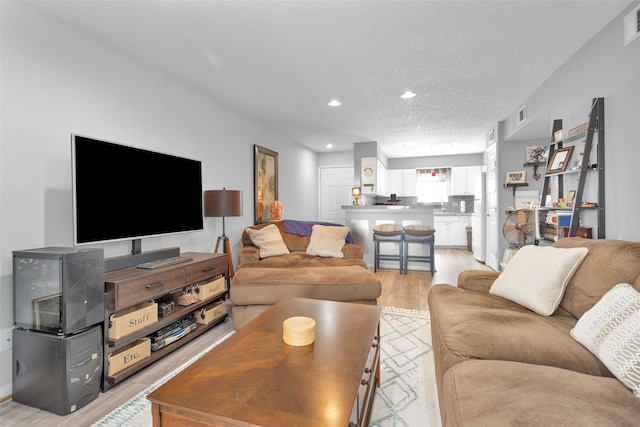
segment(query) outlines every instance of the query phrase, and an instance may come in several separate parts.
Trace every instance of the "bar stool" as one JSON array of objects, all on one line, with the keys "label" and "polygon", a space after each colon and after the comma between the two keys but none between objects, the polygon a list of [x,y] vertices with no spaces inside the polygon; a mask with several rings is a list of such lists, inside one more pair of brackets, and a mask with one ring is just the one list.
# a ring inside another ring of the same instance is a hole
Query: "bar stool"
[{"label": "bar stool", "polygon": [[[377,272],[380,260],[385,260],[398,261],[399,265],[400,274],[403,274],[404,262],[403,252],[404,248],[404,234],[402,225],[390,224],[380,224],[373,228],[374,254],[374,272]],[[399,244],[399,254],[380,254],[380,242],[394,242]]]},{"label": "bar stool", "polygon": [[[435,257],[434,253],[435,239],[435,229],[431,227],[420,225],[408,225],[403,228],[405,233],[404,240],[404,271],[406,275],[408,268],[408,261],[425,262],[430,263],[430,270],[432,277],[435,270]],[[409,243],[425,244],[429,244],[429,255],[409,255]]]}]

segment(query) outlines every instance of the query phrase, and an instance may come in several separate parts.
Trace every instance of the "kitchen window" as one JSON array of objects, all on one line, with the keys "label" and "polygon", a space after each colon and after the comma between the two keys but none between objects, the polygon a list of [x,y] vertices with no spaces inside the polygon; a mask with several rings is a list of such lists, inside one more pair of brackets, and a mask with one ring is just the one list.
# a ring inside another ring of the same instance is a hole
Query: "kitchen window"
[{"label": "kitchen window", "polygon": [[418,203],[441,203],[448,200],[449,179],[450,173],[450,168],[436,168],[432,169],[417,169],[417,193]]}]

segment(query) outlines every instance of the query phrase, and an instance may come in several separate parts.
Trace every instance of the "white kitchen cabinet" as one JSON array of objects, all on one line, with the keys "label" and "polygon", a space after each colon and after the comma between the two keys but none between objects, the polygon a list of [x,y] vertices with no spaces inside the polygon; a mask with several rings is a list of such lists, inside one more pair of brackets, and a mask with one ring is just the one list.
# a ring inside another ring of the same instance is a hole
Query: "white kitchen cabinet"
[{"label": "white kitchen cabinet", "polygon": [[450,195],[464,195],[467,190],[467,180],[466,167],[451,167],[450,188]]},{"label": "white kitchen cabinet", "polygon": [[388,188],[389,188],[388,183],[388,177],[387,168],[383,165],[381,161],[377,159],[377,170],[376,172],[377,190],[374,190],[374,192],[380,195],[389,195]]},{"label": "white kitchen cabinet", "polygon": [[403,195],[404,191],[404,185],[403,170],[399,169],[390,169],[389,172],[389,194],[397,194],[398,196]]},{"label": "white kitchen cabinet", "polygon": [[450,190],[450,195],[472,195],[475,190],[475,180],[481,171],[481,166],[469,166],[467,167],[451,167]]},{"label": "white kitchen cabinet", "polygon": [[417,180],[416,169],[403,169],[403,170],[404,196],[415,197],[417,196]]},{"label": "white kitchen cabinet", "polygon": [[467,232],[466,227],[469,226],[469,215],[436,215],[434,218],[434,227],[436,230],[435,238],[436,246],[453,247],[467,247]]},{"label": "white kitchen cabinet", "polygon": [[479,176],[482,171],[482,166],[468,166],[466,171],[467,189],[467,194],[471,195],[475,193],[476,187],[476,181],[479,177]]},{"label": "white kitchen cabinet", "polygon": [[389,194],[396,194],[399,198],[400,196],[409,197],[414,197],[417,195],[416,174],[416,169],[393,169],[389,171]]}]

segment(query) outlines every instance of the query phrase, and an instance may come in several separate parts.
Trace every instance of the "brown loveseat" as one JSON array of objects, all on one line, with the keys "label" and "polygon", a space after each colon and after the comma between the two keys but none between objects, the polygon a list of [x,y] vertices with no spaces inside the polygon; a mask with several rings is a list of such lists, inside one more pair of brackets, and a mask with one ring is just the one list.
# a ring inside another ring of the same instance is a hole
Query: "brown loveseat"
[{"label": "brown loveseat", "polygon": [[[569,334],[580,318],[601,299],[604,294],[619,283],[628,283],[640,291],[640,243],[619,241],[564,238],[552,245],[558,248],[586,247],[589,251],[569,281],[558,308],[549,316],[541,315],[503,297],[489,292],[500,273],[483,271],[466,271],[459,276],[458,287],[439,285],[433,287],[428,295],[439,401],[443,423],[447,426],[566,425],[640,425],[640,399],[610,372],[600,359]],[[544,269],[546,265],[535,265],[531,269]]]},{"label": "brown loveseat", "polygon": [[[260,248],[255,246],[246,229],[243,233],[239,253],[238,269],[232,280],[230,291],[234,328],[238,330],[274,304],[287,297],[297,297],[369,304],[376,305],[381,292],[381,281],[368,269],[364,260],[362,248],[352,243],[345,243],[341,253],[343,257],[325,257],[307,254],[311,236],[301,233],[285,232],[285,226],[293,221],[284,220],[278,222],[261,224],[247,228],[251,230],[260,230],[275,223],[289,252],[288,254],[260,258]],[[313,222],[295,221],[298,225],[306,225],[310,227]]]}]

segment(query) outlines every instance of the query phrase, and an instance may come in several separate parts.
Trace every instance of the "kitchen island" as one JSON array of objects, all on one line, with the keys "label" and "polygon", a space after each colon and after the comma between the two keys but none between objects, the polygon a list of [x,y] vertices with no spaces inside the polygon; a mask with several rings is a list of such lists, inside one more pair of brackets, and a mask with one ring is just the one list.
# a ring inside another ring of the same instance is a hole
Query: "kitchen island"
[{"label": "kitchen island", "polygon": [[[350,227],[355,243],[364,249],[364,259],[369,267],[373,268],[374,260],[373,229],[376,225],[384,223],[393,223],[401,225],[421,225],[434,227],[434,213],[440,211],[442,206],[439,202],[421,205],[368,205],[362,206],[348,205],[340,206],[345,212],[346,221],[345,225]],[[380,251],[386,253],[398,253],[399,248],[393,243],[381,243]],[[419,255],[428,250],[425,245],[410,245],[411,254]],[[389,261],[380,263],[382,268],[397,268],[397,263]],[[413,269],[427,269],[423,266],[409,266]]]}]

